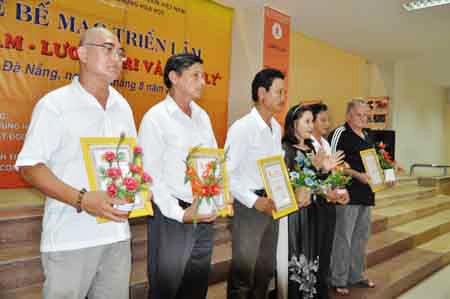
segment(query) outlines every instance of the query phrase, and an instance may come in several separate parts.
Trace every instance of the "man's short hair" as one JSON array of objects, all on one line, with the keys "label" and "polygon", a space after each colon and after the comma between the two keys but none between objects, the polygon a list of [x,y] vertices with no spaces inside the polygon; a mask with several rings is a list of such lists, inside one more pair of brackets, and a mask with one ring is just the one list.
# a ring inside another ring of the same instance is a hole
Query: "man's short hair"
[{"label": "man's short hair", "polygon": [[259,87],[264,87],[264,89],[268,92],[275,78],[283,79],[285,78],[284,74],[279,70],[271,68],[267,68],[267,69],[262,70],[256,74],[253,80],[252,85],[252,98],[254,102],[258,102],[258,91]]},{"label": "man's short hair", "polygon": [[310,105],[310,108],[312,112],[313,116],[313,121],[316,121],[318,114],[320,114],[322,112],[328,111],[328,108],[326,104],[319,102],[321,103],[317,103]]},{"label": "man's short hair", "polygon": [[167,60],[164,70],[164,82],[165,86],[169,89],[172,87],[172,83],[169,78],[169,73],[174,70],[180,76],[184,70],[187,69],[196,63],[203,64],[203,60],[198,56],[188,53],[183,53],[181,54],[176,54],[172,56]]},{"label": "man's short hair", "polygon": [[356,98],[351,100],[347,103],[346,114],[350,113],[353,108],[360,105],[367,106],[367,102],[364,99],[360,98]]}]

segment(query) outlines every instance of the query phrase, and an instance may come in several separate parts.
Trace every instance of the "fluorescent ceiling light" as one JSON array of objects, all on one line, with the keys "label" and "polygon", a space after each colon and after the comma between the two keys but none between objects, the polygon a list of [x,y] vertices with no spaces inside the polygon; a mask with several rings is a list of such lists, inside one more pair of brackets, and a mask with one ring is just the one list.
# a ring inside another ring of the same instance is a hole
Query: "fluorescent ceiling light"
[{"label": "fluorescent ceiling light", "polygon": [[415,0],[417,1],[413,1],[403,4],[404,9],[408,11],[420,10],[421,9],[437,6],[445,5],[450,4],[450,0]]}]

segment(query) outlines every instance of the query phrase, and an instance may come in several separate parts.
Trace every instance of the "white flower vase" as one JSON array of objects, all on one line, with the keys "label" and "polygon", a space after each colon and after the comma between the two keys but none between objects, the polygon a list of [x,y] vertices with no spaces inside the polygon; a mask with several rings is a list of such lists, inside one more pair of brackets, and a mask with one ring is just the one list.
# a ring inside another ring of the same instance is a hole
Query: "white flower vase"
[{"label": "white flower vase", "polygon": [[389,169],[385,169],[384,172],[384,176],[385,180],[383,181],[388,182],[395,182],[396,180],[395,173],[393,168]]},{"label": "white flower vase", "polygon": [[339,195],[343,195],[347,193],[347,189],[343,188],[338,188],[337,190],[336,188],[336,193]]},{"label": "white flower vase", "polygon": [[197,210],[198,215],[209,215],[214,214],[216,209],[215,208],[214,200],[201,199]]},{"label": "white flower vase", "polygon": [[114,205],[114,209],[115,208],[121,211],[129,212],[133,210],[135,204],[134,199],[129,199],[129,203],[120,205]]}]

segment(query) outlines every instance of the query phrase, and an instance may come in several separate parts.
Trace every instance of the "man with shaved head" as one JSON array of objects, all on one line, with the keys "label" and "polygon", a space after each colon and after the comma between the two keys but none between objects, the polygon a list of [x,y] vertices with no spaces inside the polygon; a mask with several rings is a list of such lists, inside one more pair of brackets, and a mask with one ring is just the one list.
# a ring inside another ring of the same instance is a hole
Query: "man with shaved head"
[{"label": "man with shaved head", "polygon": [[[119,137],[122,133],[129,137],[136,137],[136,130],[131,109],[127,102],[110,84],[119,77],[125,55],[117,38],[105,28],[91,28],[82,34],[78,53],[80,65],[80,75],[69,84],[48,93],[36,104],[23,147],[17,159],[16,166],[23,178],[46,195],[40,250],[45,279],[43,289],[44,299],[114,298],[121,299],[128,298],[131,263],[130,236],[128,213],[116,209],[112,205],[125,203],[120,200],[110,197],[105,191],[90,191],[80,141],[81,137]],[[96,220],[98,216],[112,220],[99,225]]]}]

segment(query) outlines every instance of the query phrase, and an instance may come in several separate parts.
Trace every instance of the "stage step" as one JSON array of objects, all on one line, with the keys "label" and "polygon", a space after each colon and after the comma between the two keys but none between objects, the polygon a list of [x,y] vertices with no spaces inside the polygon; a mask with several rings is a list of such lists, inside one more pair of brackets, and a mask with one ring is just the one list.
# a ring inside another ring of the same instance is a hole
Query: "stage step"
[{"label": "stage step", "polygon": [[411,184],[403,184],[391,189],[387,189],[380,192],[376,194],[376,205],[373,210],[375,210],[403,203],[407,201],[424,198],[431,197],[437,194],[437,189],[434,187],[425,187],[417,185]]},{"label": "stage step", "polygon": [[[450,263],[450,233],[446,233],[434,239],[375,266],[371,267],[367,270],[367,275],[376,282],[377,287],[373,289],[362,289],[350,288],[351,295],[346,298],[352,299],[382,299],[395,298],[435,272],[446,266]],[[342,297],[334,295],[334,299]]]},{"label": "stage step", "polygon": [[[417,179],[405,178],[393,189],[385,190],[377,194],[377,207],[372,210],[372,237],[369,243],[367,262],[370,267],[367,272],[382,285],[373,290],[355,291],[351,298],[373,298],[364,296],[377,294],[375,298],[391,298],[390,295],[409,288],[441,266],[450,263],[449,251],[450,237],[450,197],[436,194],[436,187],[421,187],[416,184]],[[32,202],[20,202],[19,207],[10,201],[0,204],[0,286],[0,298],[11,299],[25,298],[41,299],[42,275],[39,252],[39,244],[42,215],[42,200],[35,196]],[[215,241],[208,299],[216,299],[225,298],[226,286],[225,281],[229,272],[231,257],[231,236],[229,219],[220,219],[215,225]],[[147,227],[144,218],[131,220],[133,260],[133,270],[130,293],[132,299],[146,299],[148,288],[146,273],[147,249]],[[392,272],[388,279],[382,280],[381,271]],[[419,258],[418,253],[423,253],[424,258]],[[400,273],[408,278],[402,279]],[[364,297],[353,297],[359,294]],[[396,271],[391,271],[390,267]]]},{"label": "stage step", "polygon": [[[29,203],[20,202],[15,205],[8,201],[3,202],[0,206],[0,249],[0,299],[7,293],[11,297],[13,293],[17,293],[18,298],[34,298],[30,295],[25,297],[20,294],[33,293],[36,289],[40,290],[43,278],[40,260],[39,246],[43,211],[42,200],[36,200]],[[147,225],[144,217],[130,220],[132,236],[133,277],[130,292],[133,298],[144,298],[142,294],[146,294],[148,286],[146,276],[147,244]],[[224,280],[227,274],[231,257],[231,235],[229,230],[230,222],[228,218],[219,218],[214,225],[215,235],[213,260],[210,281],[212,283]]]},{"label": "stage step", "polygon": [[[418,246],[450,231],[450,209],[448,209],[429,216],[421,218],[373,235],[369,241],[367,257],[367,266],[369,267],[393,257],[403,252]],[[446,199],[450,202],[450,198]]]}]

